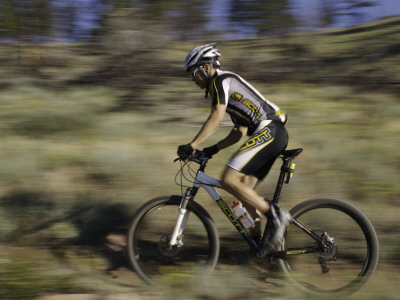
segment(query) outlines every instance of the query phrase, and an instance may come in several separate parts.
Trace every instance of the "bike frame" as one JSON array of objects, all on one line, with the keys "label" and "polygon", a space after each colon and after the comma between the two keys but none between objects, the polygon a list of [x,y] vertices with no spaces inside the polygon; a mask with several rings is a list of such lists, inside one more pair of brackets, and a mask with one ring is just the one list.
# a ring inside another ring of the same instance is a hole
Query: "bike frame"
[{"label": "bike frame", "polygon": [[[194,198],[200,188],[204,188],[210,196],[218,205],[224,214],[247,242],[255,253],[259,253],[264,242],[263,240],[259,246],[256,242],[249,234],[236,216],[226,204],[218,193],[215,188],[222,188],[219,180],[209,176],[204,173],[207,162],[207,160],[203,161],[200,161],[200,167],[197,173],[192,187],[189,187],[183,195],[179,208],[179,214],[170,241],[170,248],[175,246],[179,247],[183,245],[182,238],[187,218],[189,214],[186,208],[189,201],[194,201]],[[292,223],[301,229],[315,240],[319,246],[303,248],[295,248],[284,251],[275,251],[267,255],[272,257],[283,258],[289,255],[293,255],[313,253],[320,251],[323,244],[321,237],[308,228],[300,221],[293,219]],[[288,183],[293,173],[293,168],[291,168],[292,159],[283,157],[283,162],[272,202],[276,205],[279,201],[283,183]],[[266,238],[269,226],[269,221],[268,219],[264,232],[263,238]]]}]

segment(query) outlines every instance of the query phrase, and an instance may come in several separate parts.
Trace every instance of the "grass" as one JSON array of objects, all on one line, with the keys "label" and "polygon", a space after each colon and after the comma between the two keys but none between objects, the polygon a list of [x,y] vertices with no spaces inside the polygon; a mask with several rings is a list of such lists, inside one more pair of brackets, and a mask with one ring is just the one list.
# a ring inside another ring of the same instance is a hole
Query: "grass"
[{"label": "grass", "polygon": [[[2,257],[8,257],[1,259],[0,282],[0,295],[2,299],[33,299],[43,293],[51,293],[57,291],[57,293],[67,293],[82,292],[88,289],[80,286],[77,280],[76,275],[62,265],[49,255],[42,249],[31,248],[29,252],[30,260],[26,261],[26,248],[12,246],[14,247],[2,247]],[[50,264],[53,268],[48,268]]]},{"label": "grass", "polygon": [[[180,166],[173,163],[177,145],[189,142],[208,115],[209,103],[187,78],[181,75],[180,60],[194,44],[190,43],[171,44],[165,56],[154,55],[154,64],[132,70],[132,56],[120,57],[114,56],[105,50],[70,44],[33,45],[35,56],[18,62],[17,45],[0,45],[0,57],[5,66],[0,71],[0,205],[0,296],[13,295],[14,299],[30,299],[42,294],[52,293],[133,291],[102,273],[115,263],[118,271],[125,270],[123,254],[119,264],[105,257],[104,238],[111,231],[119,231],[140,204],[156,196],[180,193],[180,188],[174,184],[174,177]],[[384,289],[397,281],[396,273],[389,265],[398,266],[400,226],[396,225],[398,216],[399,140],[398,70],[396,40],[398,33],[388,19],[353,32],[342,30],[296,34],[276,39],[262,39],[220,42],[223,66],[240,73],[269,98],[289,113],[290,148],[303,147],[304,151],[298,159],[294,177],[283,193],[282,206],[289,208],[303,200],[319,197],[341,198],[354,204],[367,214],[377,230],[381,245],[381,268],[366,291],[378,290],[388,299],[395,299],[395,294]],[[188,297],[230,299],[247,295],[255,299],[261,295],[293,297],[292,290],[268,282],[268,292],[262,282],[255,280],[259,274],[243,267],[225,265],[209,278],[198,282],[188,278],[169,278],[162,288],[151,291],[137,283],[133,290],[145,298],[162,297],[167,290],[173,299],[181,289],[187,288]],[[209,210],[219,226],[222,238],[227,238],[233,233],[203,192],[199,192],[199,201]],[[234,147],[220,153],[209,165],[209,174],[218,177]],[[276,165],[269,177],[259,188],[260,194],[271,197],[278,170]],[[227,117],[222,128],[206,143],[210,145],[228,134],[230,121]],[[232,272],[242,273],[244,279],[238,282],[230,282]],[[376,293],[362,293],[354,298],[375,299]],[[255,282],[261,285],[249,294],[245,294]]]}]

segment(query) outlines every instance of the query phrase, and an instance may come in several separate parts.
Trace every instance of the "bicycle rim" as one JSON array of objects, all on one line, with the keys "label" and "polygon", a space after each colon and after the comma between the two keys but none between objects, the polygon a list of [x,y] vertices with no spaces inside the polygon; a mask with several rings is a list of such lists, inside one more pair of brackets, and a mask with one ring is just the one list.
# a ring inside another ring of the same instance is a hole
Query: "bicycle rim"
[{"label": "bicycle rim", "polygon": [[[333,199],[314,199],[302,203],[291,210],[292,216],[303,223],[309,228],[321,235],[326,232],[328,236],[334,240],[335,245],[324,252],[320,252],[309,254],[288,255],[285,260],[279,258],[278,263],[282,270],[289,275],[290,279],[305,290],[314,293],[339,294],[349,294],[360,288],[374,271],[377,265],[379,248],[375,231],[368,219],[356,208],[342,201]],[[287,231],[284,249],[298,249],[316,246],[316,242],[304,232],[294,225],[290,225]],[[319,260],[324,262],[322,265]]]},{"label": "bicycle rim", "polygon": [[187,207],[189,215],[183,236],[183,246],[170,248],[168,242],[175,225],[178,214],[178,209],[180,201],[180,197],[176,196],[170,197],[168,196],[155,199],[144,205],[138,212],[134,218],[128,233],[128,253],[131,264],[138,275],[145,281],[150,283],[156,280],[161,280],[173,276],[196,276],[200,274],[211,272],[217,262],[219,253],[219,243],[218,236],[213,221],[198,204],[193,203],[189,203]]}]

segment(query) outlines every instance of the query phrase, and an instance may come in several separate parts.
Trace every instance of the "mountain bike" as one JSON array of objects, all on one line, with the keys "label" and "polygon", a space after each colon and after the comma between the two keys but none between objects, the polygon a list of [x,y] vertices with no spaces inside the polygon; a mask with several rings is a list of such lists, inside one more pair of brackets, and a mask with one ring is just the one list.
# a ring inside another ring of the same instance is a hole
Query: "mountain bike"
[{"label": "mountain bike", "polygon": [[[188,276],[211,272],[217,264],[220,248],[220,242],[216,227],[210,215],[195,199],[198,190],[203,187],[220,208],[223,213],[248,244],[253,255],[262,259],[275,261],[287,279],[309,292],[335,294],[354,292],[363,285],[374,271],[378,262],[379,248],[377,236],[371,223],[365,215],[355,207],[343,201],[334,199],[313,199],[300,203],[290,210],[293,219],[287,228],[283,243],[275,250],[266,250],[270,226],[270,220],[266,222],[264,233],[261,240],[254,240],[216,190],[222,186],[218,180],[205,174],[205,169],[209,158],[201,157],[197,151],[180,169],[180,175],[186,165],[193,179],[183,195],[164,196],[151,200],[138,209],[130,225],[127,235],[127,249],[130,262],[135,272],[145,281],[149,283],[168,275],[183,275]],[[289,183],[294,171],[294,159],[303,151],[299,148],[282,152],[279,157],[283,160],[272,202],[277,208],[284,183]],[[194,171],[190,166],[193,162],[199,164],[198,170]]]}]

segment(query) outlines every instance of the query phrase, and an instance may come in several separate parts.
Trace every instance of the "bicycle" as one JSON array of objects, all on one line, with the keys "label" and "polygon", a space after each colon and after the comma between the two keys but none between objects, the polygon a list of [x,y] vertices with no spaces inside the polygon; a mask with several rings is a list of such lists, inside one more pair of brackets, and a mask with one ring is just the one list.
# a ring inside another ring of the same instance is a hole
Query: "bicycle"
[{"label": "bicycle", "polygon": [[[215,189],[221,188],[220,181],[205,174],[208,158],[200,157],[197,151],[184,165],[179,171],[182,172],[185,165],[195,162],[199,164],[199,168],[194,175],[193,186],[188,186],[184,194],[160,197],[151,200],[138,209],[132,221],[127,234],[127,247],[130,263],[137,274],[146,282],[151,283],[163,276],[174,274],[184,274],[189,275],[212,271],[216,265],[219,257],[220,243],[216,227],[208,212],[194,200],[199,188],[204,188],[248,244],[253,255],[270,260],[274,260],[286,277],[307,292],[332,294],[351,293],[360,288],[374,272],[378,261],[379,251],[378,239],[372,224],[364,214],[355,207],[343,201],[334,199],[313,199],[300,203],[290,210],[293,220],[287,229],[284,242],[276,251],[265,251],[268,233],[271,223],[267,220],[261,242],[251,238],[248,232]],[[299,148],[282,152],[279,156],[283,161],[272,202],[277,206],[284,183],[289,183],[294,171],[294,159],[303,151]]]}]

